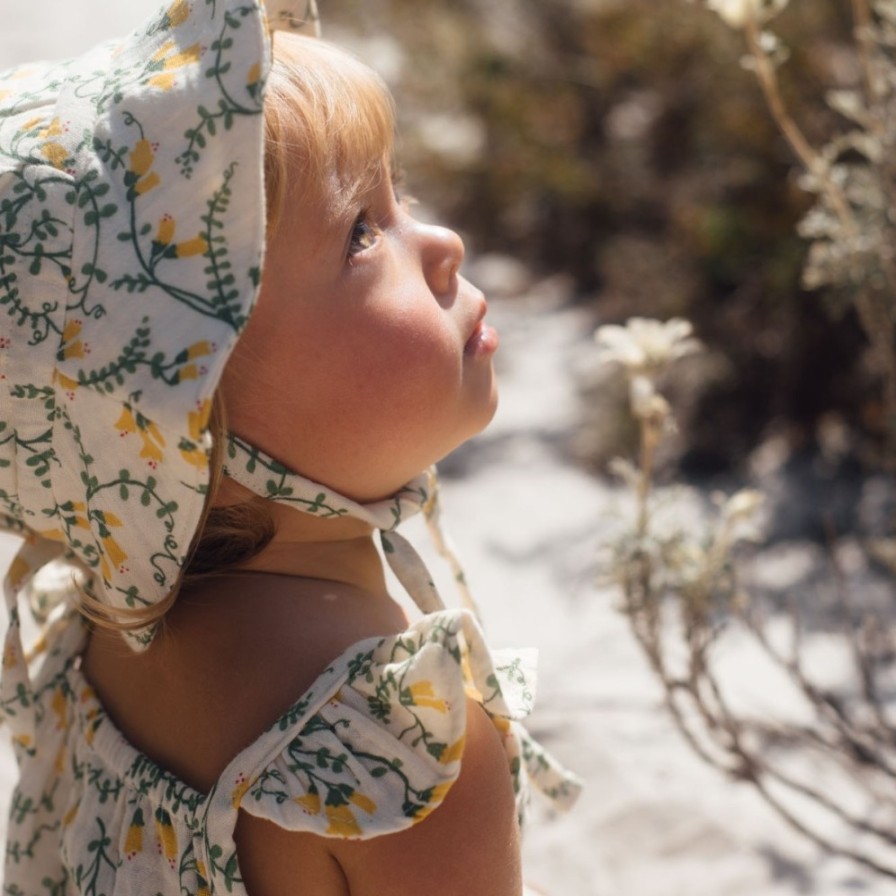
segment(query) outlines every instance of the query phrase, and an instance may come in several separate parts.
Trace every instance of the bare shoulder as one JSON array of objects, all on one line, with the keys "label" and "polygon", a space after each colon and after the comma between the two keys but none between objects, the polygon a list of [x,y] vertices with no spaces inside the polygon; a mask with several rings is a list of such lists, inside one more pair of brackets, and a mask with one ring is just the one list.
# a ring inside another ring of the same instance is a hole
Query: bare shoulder
[{"label": "bare shoulder", "polygon": [[217,583],[181,596],[147,652],[135,656],[116,633],[98,632],[92,636],[84,661],[84,671],[113,720],[132,744],[199,791],[209,791],[229,762],[273,724],[338,656],[359,640],[403,631],[409,623],[400,607],[389,599],[362,594],[353,589],[314,580],[299,584],[270,577],[246,577]]},{"label": "bare shoulder", "polygon": [[236,837],[242,871],[252,896],[297,896],[308,883],[309,869],[317,875],[314,891],[322,896],[413,896],[426,892],[427,896],[518,896],[522,892],[519,835],[512,784],[503,745],[492,723],[481,708],[472,701],[468,703],[467,740],[459,777],[438,809],[414,827],[402,832],[363,841],[340,840],[292,833],[241,812]]}]

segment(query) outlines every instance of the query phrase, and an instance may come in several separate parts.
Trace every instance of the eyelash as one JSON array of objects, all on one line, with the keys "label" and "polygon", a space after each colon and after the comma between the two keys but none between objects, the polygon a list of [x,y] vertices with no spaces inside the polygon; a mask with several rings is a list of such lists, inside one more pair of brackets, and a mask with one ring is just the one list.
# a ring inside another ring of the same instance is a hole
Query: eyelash
[{"label": "eyelash", "polygon": [[[363,211],[358,217],[353,227],[352,233],[350,238],[348,254],[350,258],[372,247],[381,233],[380,228],[369,220],[369,215],[367,211]],[[372,238],[372,241],[367,244],[363,244],[363,242]]]},{"label": "eyelash", "polygon": [[[382,232],[381,228],[370,220],[369,210],[365,210],[360,213],[353,226],[352,232],[349,243],[348,255],[349,259],[372,247]],[[404,171],[395,169],[391,174],[395,199],[399,206],[407,211],[418,202],[413,196],[404,194]],[[367,245],[363,242],[367,240],[371,240]]]}]

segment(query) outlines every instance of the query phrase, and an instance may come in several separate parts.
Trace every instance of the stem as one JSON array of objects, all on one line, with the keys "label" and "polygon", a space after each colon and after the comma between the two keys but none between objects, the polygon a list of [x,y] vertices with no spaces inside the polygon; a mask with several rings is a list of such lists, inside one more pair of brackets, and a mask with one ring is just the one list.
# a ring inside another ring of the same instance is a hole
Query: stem
[{"label": "stem", "polygon": [[648,502],[651,489],[656,450],[661,439],[660,426],[650,418],[642,418],[641,427],[641,442],[640,477],[637,493],[638,520],[637,525],[637,534],[639,538],[645,537],[648,530],[649,519]]},{"label": "stem", "polygon": [[782,96],[775,68],[759,41],[759,26],[752,15],[747,21],[745,31],[748,47],[756,66],[756,75],[774,121],[807,172],[819,178],[834,209],[851,238],[856,237],[858,232],[851,209],[841,188],[831,179],[827,165],[816,150],[811,145],[797,124],[788,112]]},{"label": "stem", "polygon": [[873,45],[871,36],[872,20],[871,11],[867,0],[851,0],[852,12],[855,25],[854,31],[860,64],[862,69],[869,105],[875,104],[882,98],[876,84],[871,62]]}]

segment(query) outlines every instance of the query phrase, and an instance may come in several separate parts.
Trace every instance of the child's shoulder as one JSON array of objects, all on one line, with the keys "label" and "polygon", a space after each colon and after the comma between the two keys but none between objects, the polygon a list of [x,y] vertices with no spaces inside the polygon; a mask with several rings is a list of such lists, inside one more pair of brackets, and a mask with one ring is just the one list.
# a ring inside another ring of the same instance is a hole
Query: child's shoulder
[{"label": "child's shoulder", "polygon": [[[409,624],[397,606],[347,588],[308,581],[306,589],[290,590],[264,584],[250,593],[235,582],[185,595],[146,654],[135,657],[105,633],[93,637],[82,667],[124,737],[184,782],[205,793],[209,830],[235,845],[251,892],[291,892],[290,881],[321,894],[427,893],[442,896],[473,892],[485,880],[494,896],[516,896],[519,891],[518,811],[525,788],[523,768],[529,764],[517,719],[524,717],[532,701],[531,656],[490,652],[471,612],[445,609]],[[92,749],[120,754],[117,731],[100,731]]]},{"label": "child's shoulder", "polygon": [[386,596],[370,595],[337,583],[264,575],[217,577],[180,596],[148,651],[135,656],[115,632],[97,632],[92,636],[83,667],[111,718],[133,745],[196,789],[207,792],[231,760],[276,722],[315,682],[331,663],[352,645],[369,638],[399,634],[409,626],[404,610]]}]

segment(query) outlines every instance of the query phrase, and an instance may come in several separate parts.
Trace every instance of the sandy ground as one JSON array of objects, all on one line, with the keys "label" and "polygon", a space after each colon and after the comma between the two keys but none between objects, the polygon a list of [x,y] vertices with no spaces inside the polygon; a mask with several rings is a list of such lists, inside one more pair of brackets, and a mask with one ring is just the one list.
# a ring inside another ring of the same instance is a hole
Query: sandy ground
[{"label": "sandy ground", "polygon": [[[563,457],[562,442],[579,418],[572,378],[574,365],[589,348],[590,320],[582,311],[538,298],[518,304],[493,302],[491,316],[501,331],[502,404],[491,429],[445,464],[444,501],[449,524],[482,607],[487,628],[494,646],[537,645],[542,653],[539,703],[531,722],[535,734],[586,780],[586,793],[576,808],[563,818],[537,807],[524,845],[528,879],[557,896],[686,896],[896,894],[896,888],[810,847],[789,831],[748,788],[728,783],[691,754],[661,709],[659,692],[621,616],[615,611],[613,591],[597,586],[597,545],[612,516],[615,498],[606,485],[575,468]],[[155,0],[130,0],[126,5],[88,0],[24,4],[19,0],[0,0],[0,66],[80,51],[96,39],[123,32],[156,6]],[[786,699],[749,651],[733,645],[726,662],[730,677]],[[6,798],[14,774],[6,745],[0,760],[0,790]],[[8,562],[12,541],[0,538],[0,567]]]}]

